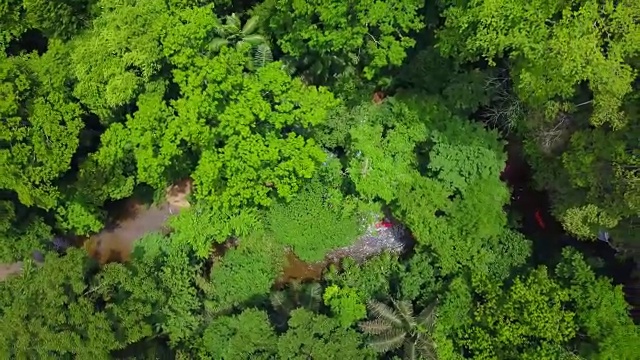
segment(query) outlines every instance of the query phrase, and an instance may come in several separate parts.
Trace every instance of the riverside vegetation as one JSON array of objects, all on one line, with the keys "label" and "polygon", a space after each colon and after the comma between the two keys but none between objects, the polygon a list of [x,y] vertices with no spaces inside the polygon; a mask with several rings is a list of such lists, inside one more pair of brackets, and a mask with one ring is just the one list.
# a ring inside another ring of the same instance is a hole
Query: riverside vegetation
[{"label": "riverside vegetation", "polygon": [[[635,264],[640,257],[640,79],[640,0],[265,0],[261,1],[157,0],[2,0],[0,7],[0,267],[0,357],[8,359],[558,359],[640,360],[640,330],[632,315]],[[401,251],[375,251],[374,223],[398,225],[409,238]],[[523,210],[513,205],[522,186],[548,193],[549,208]],[[532,178],[525,185],[504,181],[516,147],[519,161],[530,164]],[[365,235],[367,254],[346,251]],[[185,183],[189,186],[175,198],[166,187]],[[548,231],[550,220],[562,227],[566,234]],[[527,226],[535,212],[536,231]],[[570,246],[558,236],[572,237]]]}]

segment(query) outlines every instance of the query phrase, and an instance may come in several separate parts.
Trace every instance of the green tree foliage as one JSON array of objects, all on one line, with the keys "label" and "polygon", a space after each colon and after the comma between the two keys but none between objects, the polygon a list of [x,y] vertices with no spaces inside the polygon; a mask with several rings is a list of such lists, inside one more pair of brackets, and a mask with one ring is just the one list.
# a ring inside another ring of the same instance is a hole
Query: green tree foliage
[{"label": "green tree foliage", "polygon": [[330,283],[345,288],[352,288],[357,290],[360,294],[363,303],[372,298],[383,298],[390,294],[394,294],[395,289],[391,288],[392,279],[396,277],[398,273],[402,271],[402,266],[397,257],[389,253],[384,253],[370,259],[364,263],[360,264],[349,258],[344,259],[339,269],[335,266],[331,266],[329,270],[325,275],[325,279]]},{"label": "green tree foliage", "polygon": [[273,61],[273,56],[269,45],[265,37],[257,33],[259,22],[259,16],[254,16],[248,19],[241,28],[240,18],[234,13],[225,17],[224,24],[219,25],[216,29],[217,37],[211,40],[210,45],[210,49],[215,52],[219,50],[222,46],[236,45],[239,49],[247,44],[251,47],[253,54],[253,60],[252,65],[256,68],[262,67]]},{"label": "green tree foliage", "polygon": [[0,96],[3,100],[0,104],[0,116],[4,119],[0,124],[0,171],[3,175],[0,180],[0,188],[16,191],[21,203],[27,205],[50,209],[56,206],[60,196],[56,181],[71,167],[71,160],[79,143],[79,134],[84,125],[80,117],[82,113],[80,106],[72,101],[66,84],[68,77],[67,69],[69,65],[68,52],[60,43],[52,42],[50,50],[42,56],[0,57]]},{"label": "green tree foliage", "polygon": [[124,347],[128,338],[118,338],[113,330],[114,323],[107,312],[96,308],[95,304],[96,296],[85,281],[85,272],[91,269],[85,253],[80,250],[71,250],[65,257],[48,256],[40,269],[27,262],[21,276],[0,283],[0,302],[2,303],[0,352],[9,358],[107,358],[110,351]]},{"label": "green tree foliage", "polygon": [[209,311],[216,312],[266,299],[274,282],[281,272],[283,261],[282,247],[273,243],[270,239],[263,236],[252,235],[238,240],[238,247],[227,250],[222,258],[214,262],[208,281],[200,283],[207,296],[207,306]]},{"label": "green tree foliage", "polygon": [[316,314],[327,308],[323,308],[323,286],[317,282],[301,282],[296,279],[286,284],[283,289],[273,291],[268,298],[273,312],[270,317],[273,324],[277,331],[285,331],[288,327],[288,322],[292,313],[299,309],[304,309]]},{"label": "green tree foliage", "polygon": [[579,254],[572,250],[564,250],[562,262],[555,268],[555,276],[550,274],[545,267],[534,268],[525,276],[516,278],[511,284],[502,288],[497,284],[476,285],[478,293],[483,299],[474,310],[473,325],[466,330],[462,344],[476,358],[517,357],[525,359],[564,358],[572,353],[587,358],[616,359],[631,359],[637,357],[633,352],[631,343],[637,342],[639,331],[628,316],[626,304],[620,287],[614,287],[608,279],[597,277]]},{"label": "green tree foliage", "polygon": [[298,281],[293,281],[287,285],[285,289],[275,291],[270,294],[270,302],[273,308],[277,313],[278,317],[284,318],[284,322],[279,322],[280,318],[276,318],[276,325],[281,327],[287,323],[290,313],[297,308],[303,308],[317,313],[320,309],[323,301],[323,286],[316,282],[308,283],[302,283]]},{"label": "green tree foliage", "polygon": [[[251,75],[246,75],[248,50],[223,48],[214,56],[209,56],[207,38],[216,31],[218,24],[209,7],[185,9],[167,9],[167,4],[158,2],[108,7],[95,23],[106,22],[76,46],[76,73],[79,82],[75,89],[76,95],[109,126],[101,137],[101,147],[82,164],[79,177],[85,189],[80,197],[86,199],[93,198],[95,204],[128,196],[136,183],[147,183],[159,189],[178,174],[193,174],[198,196],[231,217],[240,207],[268,205],[274,195],[287,198],[297,191],[302,179],[311,177],[324,154],[314,141],[304,136],[305,130],[324,121],[327,112],[337,103],[326,89],[304,86],[300,80],[294,80],[275,63],[264,66]],[[172,69],[172,85],[158,79],[168,67]],[[112,123],[135,104],[137,111],[126,116],[126,122]],[[128,42],[116,42],[107,34],[115,34]],[[96,51],[109,52],[103,56],[95,56]],[[166,96],[177,98],[167,102]],[[174,92],[176,85],[180,96]]]},{"label": "green tree foliage", "polygon": [[581,238],[594,239],[600,229],[609,229],[620,242],[637,241],[633,224],[637,221],[638,206],[636,137],[637,121],[637,86],[635,82],[637,77],[640,33],[640,6],[634,1],[602,2],[589,0],[574,2],[552,1],[524,2],[519,0],[504,2],[480,0],[463,3],[443,2],[445,25],[439,33],[438,47],[445,54],[460,60],[475,60],[480,57],[498,61],[507,60],[517,99],[512,99],[511,104],[523,104],[516,121],[528,139],[528,154],[532,156],[538,182],[552,191],[555,213],[562,221],[565,228]]},{"label": "green tree foliage", "polygon": [[92,290],[107,302],[106,309],[115,321],[114,331],[121,338],[125,338],[131,343],[143,340],[156,334],[167,335],[172,345],[191,340],[200,323],[198,315],[202,307],[201,301],[198,297],[195,282],[196,266],[194,266],[189,248],[183,245],[170,243],[159,234],[151,234],[136,243],[132,262],[128,264],[113,263],[108,265],[103,269]]},{"label": "green tree foliage", "polygon": [[279,203],[274,205],[269,212],[267,219],[270,228],[276,241],[291,248],[301,260],[309,262],[321,262],[329,250],[352,244],[359,234],[359,224],[355,217],[339,208],[332,207],[324,200],[326,191],[318,181],[314,181],[314,183],[308,186],[289,203]]},{"label": "green tree foliage", "polygon": [[326,288],[323,297],[325,305],[329,306],[332,312],[341,323],[343,326],[348,327],[366,316],[366,306],[361,300],[356,290],[351,288],[341,288],[335,285],[333,285]]},{"label": "green tree foliage", "polygon": [[533,271],[524,279],[516,279],[507,291],[503,292],[498,287],[485,297],[485,301],[475,310],[474,318],[476,323],[470,332],[469,339],[465,343],[476,358],[519,357],[528,359],[551,358],[558,358],[561,346],[576,335],[572,320],[574,313],[564,310],[564,304],[569,301],[568,291],[548,277],[546,269],[540,268]]},{"label": "green tree foliage", "polygon": [[350,360],[375,358],[363,349],[363,342],[360,334],[350,328],[344,328],[338,320],[314,313],[304,309],[297,309],[292,312],[288,323],[289,329],[278,340],[278,359],[304,359],[311,358],[321,360],[335,358],[337,353],[343,359]]},{"label": "green tree foliage", "polygon": [[[198,88],[183,89],[185,97],[175,105],[179,113],[188,110],[183,121],[196,120],[190,109],[197,108],[204,118],[214,115],[218,125],[201,144],[206,147],[193,174],[199,197],[216,203],[226,210],[246,205],[270,205],[272,194],[288,199],[298,190],[302,179],[311,178],[317,166],[326,156],[313,140],[297,134],[294,129],[303,130],[323,122],[327,112],[335,103],[331,94],[324,90],[304,86],[299,80],[292,80],[276,62],[259,69],[251,76],[243,76],[245,54],[223,51],[214,61],[211,73],[201,74],[211,81],[204,92]],[[194,101],[199,101],[206,93],[209,97],[209,106],[194,106]],[[209,143],[222,141],[225,145],[218,148],[208,148]],[[215,108],[224,105],[224,111],[213,112]],[[226,80],[220,83],[215,80],[221,78]],[[210,93],[216,93],[212,99]]]},{"label": "green tree foliage", "polygon": [[213,51],[219,50],[221,46],[230,45],[234,45],[237,47],[241,47],[246,43],[252,46],[257,46],[266,43],[266,39],[261,35],[253,33],[257,30],[259,18],[255,17],[249,18],[241,28],[241,23],[240,19],[235,13],[225,18],[224,24],[222,24],[217,28],[217,32],[220,37],[212,39],[210,46]]},{"label": "green tree foliage", "polygon": [[89,18],[92,14],[92,0],[63,0],[54,2],[43,0],[23,0],[22,6],[24,10],[25,18],[30,27],[40,30],[45,36],[50,37],[67,38],[74,34],[79,30],[87,25]]},{"label": "green tree foliage", "polygon": [[[163,0],[0,0],[0,315],[0,357],[10,359],[174,358],[179,359],[376,359],[380,358],[499,359],[637,359],[640,330],[630,317],[621,287],[595,273],[576,250],[564,249],[560,263],[539,266],[539,251],[559,242],[553,224],[539,230],[545,242],[533,246],[509,221],[509,188],[500,178],[505,165],[505,142],[478,120],[522,138],[537,184],[550,190],[554,213],[570,233],[589,239],[605,228],[617,243],[636,240],[640,200],[638,182],[640,3],[632,0],[504,0],[433,1],[405,0],[265,0],[254,2]],[[98,264],[79,249],[53,252],[50,241],[64,239],[80,247],[81,236],[88,234],[91,254],[118,247],[119,231],[146,228],[147,219],[131,206],[141,193],[154,194],[156,215],[171,215],[166,232],[146,234],[136,242],[127,261]],[[391,228],[362,240],[362,231],[384,216],[406,227],[407,251],[367,256],[391,245]],[[167,185],[189,180],[189,207],[178,211],[174,196],[165,197]],[[333,262],[320,278],[322,264],[286,263],[292,255],[309,262],[324,260],[329,252]],[[358,261],[337,256],[357,254]],[[615,283],[628,282],[616,272]],[[348,251],[331,251],[352,244]]]},{"label": "green tree foliage", "polygon": [[169,224],[173,230],[171,237],[171,241],[175,243],[183,243],[192,248],[195,255],[202,259],[206,258],[210,255],[212,244],[223,243],[235,236],[242,238],[260,230],[262,226],[258,212],[252,208],[247,209],[235,214],[229,214],[221,213],[218,209],[210,207],[205,204],[198,204],[196,207],[184,210],[179,214],[169,219]]},{"label": "green tree foliage", "polygon": [[574,249],[565,249],[562,254],[563,259],[554,270],[559,282],[567,289],[572,300],[571,307],[575,313],[574,321],[583,340],[576,347],[578,352],[586,358],[609,359],[632,359],[638,356],[636,346],[640,341],[640,329],[628,315],[629,306],[626,302],[620,285],[613,286],[610,279],[597,276],[578,252]]},{"label": "green tree foliage", "polygon": [[[408,225],[418,242],[433,249],[444,272],[456,272],[463,266],[470,266],[482,272],[489,272],[494,262],[508,261],[501,269],[508,270],[512,263],[522,263],[528,254],[527,245],[524,239],[505,234],[506,218],[503,207],[509,200],[508,188],[498,179],[504,165],[505,157],[495,134],[453,115],[435,98],[425,99],[407,98],[388,101],[379,107],[371,106],[351,129],[347,138],[349,159],[348,174],[360,196],[370,200],[379,200],[392,205],[396,216]],[[515,252],[513,257],[502,257],[500,250],[508,248]],[[505,244],[513,240],[516,245]]]},{"label": "green tree foliage", "polygon": [[594,111],[590,121],[595,125],[608,123],[615,128],[620,126],[625,122],[620,110],[624,96],[630,92],[635,73],[628,63],[628,59],[638,55],[640,48],[640,27],[637,22],[640,11],[640,5],[634,1],[626,1],[602,3],[594,0],[569,3],[562,1],[537,1],[531,2],[516,0],[504,2],[489,0],[477,0],[464,3],[449,1],[444,2],[445,25],[439,34],[439,47],[445,53],[467,60],[483,57],[492,60],[503,55],[513,61],[512,67],[516,90],[521,98],[532,105],[550,105],[556,98],[570,100],[575,94],[577,85],[585,81],[593,94]]},{"label": "green tree foliage", "polygon": [[91,0],[63,0],[54,2],[42,0],[4,0],[0,6],[0,49],[5,50],[12,40],[17,40],[28,30],[33,29],[39,31],[48,38],[68,38],[87,25],[91,12]]},{"label": "green tree foliage", "polygon": [[408,59],[407,64],[400,69],[400,73],[394,78],[394,86],[410,89],[414,91],[418,89],[432,96],[440,96],[449,109],[458,114],[466,116],[470,115],[481,106],[488,106],[494,95],[492,87],[487,84],[494,75],[493,69],[482,69],[472,65],[468,66],[440,54],[437,48],[429,47],[416,53]]},{"label": "green tree foliage", "polygon": [[277,339],[266,312],[251,308],[235,316],[224,316],[214,319],[206,328],[199,347],[199,358],[226,359],[271,359],[276,351]]},{"label": "green tree foliage", "polygon": [[573,134],[564,153],[560,157],[553,159],[538,156],[534,158],[536,165],[540,170],[537,176],[538,181],[551,190],[555,200],[554,211],[561,220],[566,229],[582,239],[594,239],[600,229],[608,229],[619,242],[637,242],[638,238],[634,231],[640,205],[636,171],[638,166],[637,139],[638,120],[632,117],[627,127],[619,131],[613,131],[604,127],[592,129],[581,129]]},{"label": "green tree foliage", "polygon": [[9,44],[11,40],[21,35],[26,29],[26,24],[22,21],[21,12],[21,0],[4,0],[0,9],[0,49],[4,51]]},{"label": "green tree foliage", "polygon": [[31,256],[34,250],[44,251],[46,248],[46,243],[52,238],[51,227],[44,223],[42,218],[29,214],[21,214],[10,201],[0,201],[0,262],[12,262],[22,260]]},{"label": "green tree foliage", "polygon": [[100,16],[94,20],[92,30],[80,37],[74,47],[73,57],[74,71],[77,81],[74,91],[75,96],[105,123],[112,121],[118,110],[122,110],[124,106],[131,105],[144,88],[144,84],[161,70],[163,54],[160,40],[168,25],[169,10],[165,1],[149,1],[119,0],[117,1],[102,1],[97,4],[101,9]]},{"label": "green tree foliage", "polygon": [[392,300],[393,308],[381,302],[373,301],[367,305],[375,320],[360,322],[359,327],[364,333],[371,335],[369,346],[381,353],[385,353],[396,350],[402,347],[404,358],[409,359],[436,359],[436,346],[430,336],[436,319],[436,309],[435,304],[431,304],[425,308],[416,316],[413,312],[413,306],[410,301],[398,301]]},{"label": "green tree foliage", "polygon": [[[308,57],[312,66],[322,66],[322,58],[331,58],[338,68],[353,66],[363,70],[363,75],[370,80],[383,68],[400,65],[406,56],[405,51],[415,45],[415,40],[408,35],[413,31],[418,31],[424,27],[419,14],[424,3],[419,1],[396,0],[392,1],[363,0],[347,3],[335,0],[316,0],[304,2],[290,0],[284,1],[266,0],[256,12],[263,19],[268,19],[266,25],[285,54],[297,59]],[[333,77],[330,71],[327,76]]]},{"label": "green tree foliage", "polygon": [[410,186],[420,174],[417,169],[418,160],[415,154],[416,144],[427,141],[428,132],[425,125],[415,112],[411,111],[406,105],[400,102],[390,102],[381,108],[369,106],[366,117],[362,117],[357,125],[352,127],[349,133],[350,143],[350,157],[348,171],[349,176],[361,197],[372,200],[381,199],[388,204],[396,198],[400,188],[404,186]]},{"label": "green tree foliage", "polygon": [[437,267],[437,263],[431,253],[423,252],[418,252],[406,262],[403,271],[399,272],[398,276],[401,299],[411,301],[418,306],[427,307],[431,302],[435,300],[434,295],[440,293],[442,285]]}]

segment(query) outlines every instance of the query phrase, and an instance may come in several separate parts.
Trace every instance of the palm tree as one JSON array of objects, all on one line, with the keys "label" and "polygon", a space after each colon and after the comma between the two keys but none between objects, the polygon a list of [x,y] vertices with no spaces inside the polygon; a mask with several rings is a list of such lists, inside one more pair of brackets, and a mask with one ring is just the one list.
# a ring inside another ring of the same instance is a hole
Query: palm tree
[{"label": "palm tree", "polygon": [[288,313],[292,310],[299,307],[303,307],[313,311],[318,311],[319,307],[322,302],[322,286],[318,283],[309,283],[303,284],[297,281],[292,281],[285,290],[273,292],[270,297],[271,303],[274,309]]},{"label": "palm tree", "polygon": [[241,21],[235,13],[225,17],[224,24],[219,25],[215,30],[218,36],[210,41],[209,47],[212,52],[218,52],[222,46],[233,46],[240,47],[249,44],[252,48],[254,60],[253,63],[256,68],[264,66],[273,61],[271,50],[265,37],[257,33],[259,21],[259,16],[250,17],[241,28]]},{"label": "palm tree", "polygon": [[275,316],[274,321],[277,327],[285,326],[291,311],[301,307],[316,312],[320,309],[322,302],[322,286],[318,283],[308,283],[304,284],[297,281],[293,281],[283,290],[272,292],[270,296],[270,300],[275,312]]},{"label": "palm tree", "polygon": [[399,349],[404,345],[404,358],[413,360],[417,358],[430,359],[437,359],[436,346],[431,336],[436,318],[435,303],[431,304],[414,317],[412,303],[408,301],[397,301],[392,299],[393,307],[377,301],[372,301],[367,304],[370,312],[375,318],[371,320],[362,322],[358,325],[362,331],[372,337],[369,344],[375,351],[382,353]]}]

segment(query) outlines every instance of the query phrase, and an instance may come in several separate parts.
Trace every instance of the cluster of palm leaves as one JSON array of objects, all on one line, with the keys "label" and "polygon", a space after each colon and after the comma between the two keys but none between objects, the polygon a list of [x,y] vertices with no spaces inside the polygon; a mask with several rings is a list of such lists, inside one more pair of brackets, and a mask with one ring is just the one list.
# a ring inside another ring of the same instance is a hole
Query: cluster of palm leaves
[{"label": "cluster of palm leaves", "polygon": [[[253,59],[251,66],[255,69],[262,67],[273,61],[273,55],[266,37],[258,33],[260,20],[258,16],[251,17],[243,25],[239,16],[234,13],[225,17],[223,22],[215,29],[217,36],[210,41],[209,49],[212,54],[217,53],[223,46],[234,46],[238,48],[249,45],[252,51]],[[297,73],[307,83],[326,82],[340,75],[347,76],[355,70],[351,64],[347,64],[343,59],[334,55],[307,54],[300,59],[296,59],[286,56],[282,58],[283,68],[291,74]],[[356,55],[351,55],[350,59],[355,65],[359,60]]]},{"label": "cluster of palm leaves", "polygon": [[214,53],[219,51],[224,46],[235,46],[239,48],[248,44],[252,48],[253,56],[253,67],[260,68],[273,61],[272,53],[266,38],[262,35],[257,33],[259,22],[258,16],[251,17],[242,25],[239,17],[235,13],[225,17],[225,21],[216,28],[217,37],[211,40],[209,45],[210,51]]},{"label": "cluster of palm leaves", "polygon": [[414,315],[412,303],[408,301],[398,301],[392,299],[393,307],[377,301],[372,301],[368,303],[369,312],[375,319],[359,323],[360,330],[372,337],[368,345],[376,351],[382,353],[397,350],[404,346],[404,359],[437,359],[435,344],[432,338],[432,333],[436,318],[435,303],[429,305],[416,316]]},{"label": "cluster of palm leaves", "polygon": [[301,307],[315,312],[319,311],[322,304],[322,286],[318,283],[303,283],[296,281],[292,281],[285,289],[277,291],[271,293],[270,298],[270,302],[277,314],[275,321],[277,326],[281,326],[285,325],[291,311],[297,308]]},{"label": "cluster of palm leaves", "polygon": [[322,286],[318,283],[302,283],[297,281],[293,281],[283,290],[273,292],[270,296],[270,301],[275,310],[280,310],[287,313],[299,307],[303,307],[309,310],[318,311],[322,302]]}]

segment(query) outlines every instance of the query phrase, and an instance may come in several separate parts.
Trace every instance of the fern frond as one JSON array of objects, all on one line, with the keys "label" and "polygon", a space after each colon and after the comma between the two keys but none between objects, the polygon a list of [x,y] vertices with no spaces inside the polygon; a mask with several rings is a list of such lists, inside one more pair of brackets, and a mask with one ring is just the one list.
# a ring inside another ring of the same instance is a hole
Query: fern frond
[{"label": "fern frond", "polygon": [[423,310],[420,313],[417,317],[417,324],[426,328],[426,330],[430,332],[435,324],[436,316],[436,303],[434,302],[430,304]]},{"label": "fern frond", "polygon": [[369,342],[369,346],[373,349],[378,352],[384,353],[399,348],[403,344],[406,334],[406,332],[401,329],[396,328],[391,331],[387,332],[377,336]]},{"label": "fern frond", "polygon": [[288,289],[293,293],[298,293],[303,288],[303,284],[298,280],[294,280],[290,282],[289,285]]},{"label": "fern frond", "polygon": [[261,44],[256,47],[254,54],[254,64],[255,68],[260,68],[265,66],[273,61],[272,53],[270,47],[266,44]]},{"label": "fern frond", "polygon": [[402,326],[403,324],[401,318],[397,315],[399,315],[394,309],[383,303],[376,301],[370,301],[368,304],[369,310],[378,318],[384,319],[393,324],[397,326]]},{"label": "fern frond", "polygon": [[377,335],[392,329],[392,325],[385,321],[381,319],[377,319],[369,321],[361,321],[358,325],[362,332],[372,335]]}]

